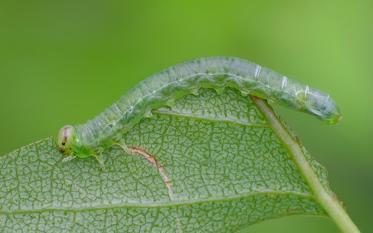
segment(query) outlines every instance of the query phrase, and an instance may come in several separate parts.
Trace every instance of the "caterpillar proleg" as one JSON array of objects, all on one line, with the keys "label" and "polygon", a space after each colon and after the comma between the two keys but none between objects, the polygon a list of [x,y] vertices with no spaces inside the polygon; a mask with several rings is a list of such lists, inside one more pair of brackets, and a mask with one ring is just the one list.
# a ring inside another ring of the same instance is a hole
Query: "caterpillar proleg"
[{"label": "caterpillar proleg", "polygon": [[127,131],[153,110],[167,105],[171,102],[184,96],[195,92],[202,88],[212,88],[218,90],[228,87],[239,90],[242,94],[260,97],[316,116],[321,119],[330,123],[335,123],[339,121],[341,115],[335,103],[328,94],[299,83],[264,67],[242,59],[230,57],[213,57],[209,58],[201,58],[173,66],[144,80],[124,95],[116,102],[95,118],[82,125],[73,126],[69,125],[65,126],[59,131],[58,140],[59,149],[66,155],[83,158],[96,155],[104,149],[118,143],[122,134]]}]

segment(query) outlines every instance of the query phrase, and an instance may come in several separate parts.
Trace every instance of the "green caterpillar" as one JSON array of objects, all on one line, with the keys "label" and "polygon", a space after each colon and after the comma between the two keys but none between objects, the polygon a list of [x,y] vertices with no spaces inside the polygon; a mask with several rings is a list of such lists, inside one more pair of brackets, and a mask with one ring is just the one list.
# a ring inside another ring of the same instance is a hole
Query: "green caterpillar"
[{"label": "green caterpillar", "polygon": [[230,57],[213,57],[197,59],[173,66],[144,80],[137,86],[124,95],[115,103],[95,118],[84,124],[75,126],[67,125],[60,130],[58,136],[58,146],[61,151],[70,158],[84,158],[92,156],[97,157],[106,149],[116,144],[126,149],[125,142],[121,142],[121,136],[130,129],[146,115],[151,114],[152,110],[168,105],[173,101],[191,93],[198,93],[199,88],[212,88],[220,90],[226,87],[234,88],[246,95],[251,95],[270,100],[313,115],[330,123],[335,123],[340,120],[341,115],[334,101],[326,94],[320,91],[301,84],[264,67],[242,59]]}]

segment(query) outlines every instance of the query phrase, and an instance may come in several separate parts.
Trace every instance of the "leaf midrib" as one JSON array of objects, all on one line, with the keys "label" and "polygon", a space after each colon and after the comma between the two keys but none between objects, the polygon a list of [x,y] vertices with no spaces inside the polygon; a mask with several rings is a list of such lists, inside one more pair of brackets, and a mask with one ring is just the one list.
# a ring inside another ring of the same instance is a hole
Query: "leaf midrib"
[{"label": "leaf midrib", "polygon": [[44,212],[62,211],[65,212],[87,212],[92,211],[112,209],[131,208],[161,208],[192,205],[195,204],[203,204],[211,202],[217,203],[218,202],[226,202],[239,199],[248,198],[257,195],[274,195],[281,196],[292,195],[296,196],[310,199],[314,199],[313,195],[309,193],[305,193],[286,191],[288,192],[269,191],[264,192],[248,192],[229,196],[225,196],[209,198],[197,200],[191,200],[175,202],[166,202],[144,203],[140,203],[134,204],[128,203],[114,204],[104,205],[100,205],[93,207],[84,207],[78,208],[74,207],[70,208],[49,208],[33,209],[29,209],[9,211],[0,210],[0,215],[17,214],[28,214]]}]

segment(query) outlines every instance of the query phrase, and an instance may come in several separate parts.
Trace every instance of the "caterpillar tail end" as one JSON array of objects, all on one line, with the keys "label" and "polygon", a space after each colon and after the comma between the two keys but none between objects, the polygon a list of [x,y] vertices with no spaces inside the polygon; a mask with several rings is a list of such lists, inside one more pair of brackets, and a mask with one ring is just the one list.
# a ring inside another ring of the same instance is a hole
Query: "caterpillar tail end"
[{"label": "caterpillar tail end", "polygon": [[341,112],[336,104],[333,100],[329,100],[328,102],[324,102],[324,103],[320,109],[318,109],[318,112],[321,114],[318,114],[320,118],[329,124],[336,124],[341,121],[343,117]]},{"label": "caterpillar tail end", "polygon": [[336,124],[342,120],[343,116],[340,112],[341,111],[339,111],[335,113],[331,116],[326,119],[325,119],[328,124]]},{"label": "caterpillar tail end", "polygon": [[306,111],[316,116],[329,124],[335,124],[339,122],[342,118],[342,114],[334,100],[327,94],[321,92],[317,90],[312,90],[305,103],[305,105]]}]

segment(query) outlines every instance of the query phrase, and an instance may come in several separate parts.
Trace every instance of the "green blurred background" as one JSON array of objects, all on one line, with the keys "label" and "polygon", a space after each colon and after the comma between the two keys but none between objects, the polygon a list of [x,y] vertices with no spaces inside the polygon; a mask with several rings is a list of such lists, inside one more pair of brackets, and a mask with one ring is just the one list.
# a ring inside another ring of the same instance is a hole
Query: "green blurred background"
[{"label": "green blurred background", "polygon": [[[328,168],[332,187],[345,203],[352,218],[363,232],[371,232],[373,184],[372,124],[373,76],[372,65],[373,43],[373,1],[366,0],[262,1],[235,0],[227,1],[208,0],[168,1],[93,1],[73,0],[59,1],[21,0],[7,1],[1,0],[0,8],[0,155],[21,146],[51,135],[55,135],[60,127],[67,123],[82,123],[96,115],[120,97],[124,92],[149,75],[173,64],[197,57],[219,55],[242,57],[271,68],[288,76],[328,92],[334,97],[345,115],[340,125],[330,126],[307,115],[280,108],[281,112],[312,154]],[[250,228],[250,232],[339,232],[333,223],[325,218],[293,216],[256,224]]]}]

